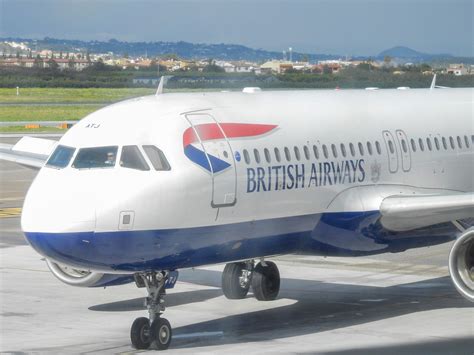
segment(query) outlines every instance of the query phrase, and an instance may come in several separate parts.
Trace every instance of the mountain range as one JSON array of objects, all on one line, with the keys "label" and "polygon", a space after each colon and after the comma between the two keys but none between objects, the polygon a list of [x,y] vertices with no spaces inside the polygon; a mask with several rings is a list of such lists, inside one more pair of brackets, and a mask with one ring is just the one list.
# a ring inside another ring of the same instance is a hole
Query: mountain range
[{"label": "mountain range", "polygon": [[[112,39],[108,41],[89,41],[57,39],[46,37],[42,39],[12,38],[0,38],[0,42],[9,42],[24,43],[34,50],[48,49],[56,51],[74,52],[106,53],[111,52],[118,55],[141,56],[160,56],[175,53],[178,57],[192,59],[206,59],[210,58],[224,60],[246,60],[258,62],[274,59],[283,59],[283,53],[261,49],[255,49],[236,44],[214,44],[192,43],[182,41],[176,42],[128,42]],[[430,54],[419,52],[408,47],[398,46],[383,51],[375,56],[360,56],[351,58],[360,60],[369,59],[382,60],[388,56],[401,63],[410,62],[414,63],[425,62],[455,62],[474,63],[474,58],[470,57],[465,58],[455,57],[449,54]],[[321,60],[340,59],[344,57],[336,54],[324,54],[293,52],[292,57],[294,61],[308,60],[314,62]],[[23,50],[16,48],[11,48],[12,54]],[[7,51],[4,45],[0,50]]]}]

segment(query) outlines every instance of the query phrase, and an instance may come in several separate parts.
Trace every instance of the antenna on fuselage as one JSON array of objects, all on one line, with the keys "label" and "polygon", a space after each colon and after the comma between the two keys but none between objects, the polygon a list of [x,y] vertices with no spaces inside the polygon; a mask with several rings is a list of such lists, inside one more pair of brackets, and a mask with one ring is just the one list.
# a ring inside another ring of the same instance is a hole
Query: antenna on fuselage
[{"label": "antenna on fuselage", "polygon": [[449,89],[449,87],[436,85],[436,80],[437,74],[434,74],[434,76],[432,82],[430,86],[430,90],[437,89]]},{"label": "antenna on fuselage", "polygon": [[165,83],[169,80],[168,79],[172,77],[173,76],[170,76],[162,75],[157,90],[155,94],[157,96],[163,94],[163,91]]},{"label": "antenna on fuselage", "polygon": [[436,80],[437,74],[434,74],[430,87],[430,90],[432,90],[436,88]]}]

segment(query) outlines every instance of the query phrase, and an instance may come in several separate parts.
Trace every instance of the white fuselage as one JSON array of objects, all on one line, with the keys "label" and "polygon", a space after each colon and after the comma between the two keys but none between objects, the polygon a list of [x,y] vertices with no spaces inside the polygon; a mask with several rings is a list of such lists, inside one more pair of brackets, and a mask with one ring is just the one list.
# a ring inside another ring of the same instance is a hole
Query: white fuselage
[{"label": "white fuselage", "polygon": [[[252,223],[257,221],[281,221],[265,226],[265,231],[275,229],[274,234],[283,229],[288,234],[314,230],[323,214],[378,212],[382,199],[395,194],[433,194],[445,192],[457,193],[474,191],[474,164],[473,89],[413,90],[392,90],[288,91],[244,93],[168,94],[125,101],[100,110],[83,119],[61,138],[59,145],[76,148],[68,166],[60,169],[47,167],[41,169],[26,198],[22,221],[23,230],[27,233],[62,234],[88,232],[99,233],[128,232],[133,239],[133,232],[172,231],[219,226],[246,224],[248,239],[252,239]],[[122,167],[117,163],[114,168],[78,169],[72,166],[80,148],[117,146],[119,163],[121,148],[129,145],[138,146],[149,167],[153,165],[143,149],[143,145],[154,145],[163,152],[172,169],[165,171],[143,171]],[[204,152],[205,160],[199,164],[184,150],[191,145],[194,153]],[[213,158],[227,167],[216,173],[214,166],[207,169],[203,166]],[[259,126],[272,126],[266,132],[250,135],[245,129]],[[201,127],[214,128],[215,137],[198,131]],[[284,224],[281,220],[303,216],[315,216]],[[194,240],[190,248],[194,250],[207,247]],[[231,235],[229,246],[238,244],[238,235]],[[185,141],[185,131],[195,140]],[[129,215],[128,223],[124,224],[123,215]],[[181,248],[175,253],[185,253]]]}]

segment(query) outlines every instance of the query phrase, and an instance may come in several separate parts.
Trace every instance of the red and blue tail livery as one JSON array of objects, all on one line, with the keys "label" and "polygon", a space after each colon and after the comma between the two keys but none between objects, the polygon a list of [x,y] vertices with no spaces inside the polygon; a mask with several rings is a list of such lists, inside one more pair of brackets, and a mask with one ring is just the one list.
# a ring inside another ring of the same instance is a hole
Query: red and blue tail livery
[{"label": "red and blue tail livery", "polygon": [[219,125],[215,123],[198,124],[186,130],[183,135],[183,147],[186,157],[211,173],[218,173],[228,168],[232,165],[226,161],[219,158],[204,151],[204,143],[210,141],[237,138],[245,138],[263,135],[277,128],[277,125],[261,124],[227,123],[223,123]]}]

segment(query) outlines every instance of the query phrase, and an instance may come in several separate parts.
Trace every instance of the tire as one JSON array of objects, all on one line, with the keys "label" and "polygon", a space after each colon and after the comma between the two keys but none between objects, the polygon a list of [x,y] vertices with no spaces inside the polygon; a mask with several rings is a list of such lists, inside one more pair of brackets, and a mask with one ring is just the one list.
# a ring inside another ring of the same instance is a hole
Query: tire
[{"label": "tire", "polygon": [[222,279],[221,283],[223,292],[226,298],[231,299],[241,299],[245,298],[249,290],[250,283],[244,287],[241,286],[239,278],[242,276],[242,270],[244,270],[247,264],[243,263],[230,263],[226,265],[222,274]]},{"label": "tire", "polygon": [[153,347],[159,350],[164,350],[168,349],[172,339],[172,329],[170,324],[168,320],[164,318],[156,318],[153,322],[150,329],[151,330],[150,335],[151,333],[152,343]]},{"label": "tire", "polygon": [[268,301],[276,299],[278,295],[280,287],[280,276],[279,271],[275,263],[266,261],[264,266],[260,263],[255,267],[253,272],[252,279],[252,287],[255,298],[260,301]]},{"label": "tire", "polygon": [[132,325],[130,334],[132,345],[136,350],[144,349],[148,349],[151,343],[150,334],[150,324],[148,318],[141,317],[134,320]]}]

